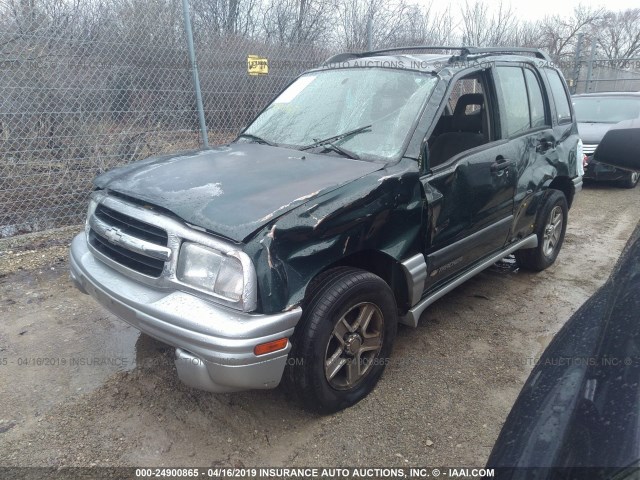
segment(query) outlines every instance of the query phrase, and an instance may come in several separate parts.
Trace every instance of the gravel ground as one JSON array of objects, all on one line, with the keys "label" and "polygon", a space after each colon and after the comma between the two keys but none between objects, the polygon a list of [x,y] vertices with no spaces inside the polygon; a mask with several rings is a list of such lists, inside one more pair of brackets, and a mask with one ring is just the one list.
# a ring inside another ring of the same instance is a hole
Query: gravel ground
[{"label": "gravel ground", "polygon": [[555,265],[539,275],[518,271],[507,261],[494,266],[429,307],[417,329],[401,327],[391,362],[377,388],[368,398],[346,411],[324,417],[307,414],[290,401],[280,389],[219,395],[189,389],[177,380],[170,349],[123,323],[72,287],[67,275],[66,250],[72,234],[82,227],[0,241],[0,395],[0,466],[347,466],[484,465],[503,422],[535,360],[566,320],[606,279],[640,217],[640,188],[631,191],[600,184],[587,186],[572,209],[564,247]]}]

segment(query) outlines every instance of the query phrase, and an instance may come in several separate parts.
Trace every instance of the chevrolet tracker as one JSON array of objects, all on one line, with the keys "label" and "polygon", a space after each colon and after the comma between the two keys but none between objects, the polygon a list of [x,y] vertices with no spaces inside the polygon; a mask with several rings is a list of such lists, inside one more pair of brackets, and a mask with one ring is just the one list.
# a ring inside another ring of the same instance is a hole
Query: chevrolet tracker
[{"label": "chevrolet tracker", "polygon": [[[85,231],[71,245],[71,276],[78,287],[135,328],[175,348],[177,374],[187,385],[214,392],[273,388],[281,383],[309,409],[329,413],[355,404],[373,389],[387,365],[399,322],[414,327],[427,307],[452,289],[512,252],[521,268],[539,271],[553,265],[563,243],[570,205],[581,186],[577,128],[565,82],[544,53],[527,49],[411,47],[331,57],[325,64],[300,76],[272,101],[232,143],[211,149],[151,158],[112,170],[97,177],[89,205]],[[446,51],[457,55],[415,52]]]}]

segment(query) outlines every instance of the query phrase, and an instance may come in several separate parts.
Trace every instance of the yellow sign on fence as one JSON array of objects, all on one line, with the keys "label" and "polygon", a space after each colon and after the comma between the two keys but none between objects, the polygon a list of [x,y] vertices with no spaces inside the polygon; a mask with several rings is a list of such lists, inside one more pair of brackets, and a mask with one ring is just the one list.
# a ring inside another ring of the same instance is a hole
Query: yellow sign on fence
[{"label": "yellow sign on fence", "polygon": [[256,55],[249,55],[247,60],[248,74],[253,76],[262,75],[268,75],[268,62],[267,58],[260,57]]}]

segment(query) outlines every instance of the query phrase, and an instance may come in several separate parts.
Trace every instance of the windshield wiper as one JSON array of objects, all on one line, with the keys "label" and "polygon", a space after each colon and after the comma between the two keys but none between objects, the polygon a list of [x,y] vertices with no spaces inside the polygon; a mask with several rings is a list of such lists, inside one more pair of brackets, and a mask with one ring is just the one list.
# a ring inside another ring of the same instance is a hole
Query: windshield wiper
[{"label": "windshield wiper", "polygon": [[269,141],[259,136],[248,133],[240,133],[237,138],[239,138],[243,137],[251,139],[258,143],[265,144],[271,146],[278,146],[277,144]]},{"label": "windshield wiper", "polygon": [[[328,138],[320,140],[315,140],[314,138],[314,143],[303,147],[299,150],[305,150],[325,145],[331,145],[335,150],[339,149],[332,143],[365,131],[366,130],[370,129],[372,125],[367,125]],[[345,151],[344,151],[340,153],[345,153],[349,155],[354,155]]]},{"label": "windshield wiper", "polygon": [[353,159],[359,160],[360,158],[357,154],[349,150],[343,148],[333,143],[334,142],[325,141],[325,142],[318,146],[330,147],[335,151],[341,154],[346,157]]}]

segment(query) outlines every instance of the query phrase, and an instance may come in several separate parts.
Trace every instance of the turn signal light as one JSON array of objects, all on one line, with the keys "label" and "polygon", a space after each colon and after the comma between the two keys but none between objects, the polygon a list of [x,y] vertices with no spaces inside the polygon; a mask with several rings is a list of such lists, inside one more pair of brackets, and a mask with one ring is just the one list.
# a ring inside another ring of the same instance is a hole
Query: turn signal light
[{"label": "turn signal light", "polygon": [[274,352],[286,348],[288,344],[288,338],[285,337],[280,339],[257,345],[254,349],[255,355],[262,355]]}]

